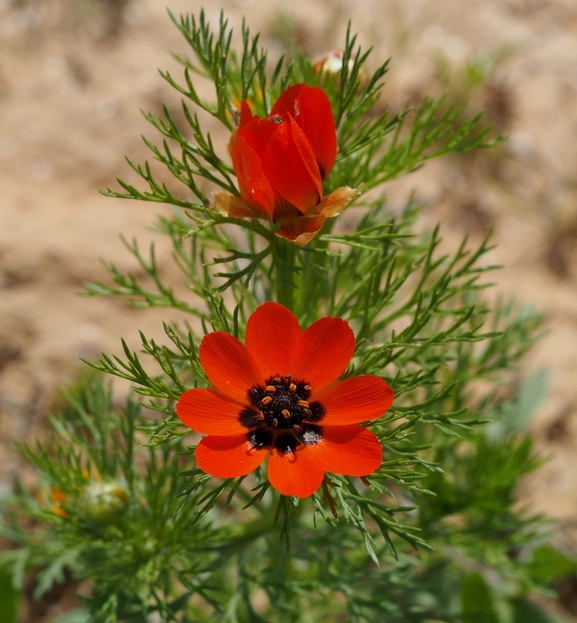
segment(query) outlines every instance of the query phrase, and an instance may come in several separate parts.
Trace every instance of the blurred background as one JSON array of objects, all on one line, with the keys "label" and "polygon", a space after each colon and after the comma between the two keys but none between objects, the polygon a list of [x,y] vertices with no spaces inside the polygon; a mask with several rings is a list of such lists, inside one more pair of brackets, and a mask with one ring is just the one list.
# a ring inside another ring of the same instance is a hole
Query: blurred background
[{"label": "blurred background", "polygon": [[[455,247],[467,233],[475,243],[493,227],[496,246],[488,261],[505,266],[492,277],[498,284],[487,297],[514,297],[547,314],[546,335],[529,354],[519,375],[539,371],[533,378],[548,378],[548,397],[535,406],[531,430],[547,463],[521,487],[519,504],[559,519],[556,539],[562,547],[577,551],[577,148],[577,3],[573,0],[366,0],[222,0],[205,4],[208,20],[216,24],[221,7],[238,34],[244,15],[253,33],[259,31],[273,59],[289,51],[293,41],[313,57],[342,46],[349,18],[363,48],[374,47],[368,69],[393,58],[379,109],[401,110],[407,102],[417,104],[425,97],[445,93],[458,104],[470,101],[471,114],[485,109],[485,120],[511,139],[494,150],[438,160],[385,188],[392,208],[402,206],[413,189],[424,206],[421,227],[430,228],[440,220],[446,246]],[[11,487],[16,473],[26,478],[10,440],[27,441],[43,434],[46,411],[61,385],[74,381],[84,368],[78,357],[95,358],[100,352],[119,353],[121,336],[136,348],[139,328],[153,338],[162,336],[163,310],[134,310],[118,299],[90,299],[77,296],[84,282],[108,279],[98,257],[138,272],[118,235],[138,238],[143,247],[151,241],[155,215],[169,208],[104,198],[95,191],[116,184],[115,176],[132,179],[124,154],[140,163],[150,155],[140,136],[157,138],[138,108],[160,114],[163,102],[178,111],[178,95],[158,76],[157,67],[181,77],[181,71],[170,53],[187,53],[186,46],[159,0],[0,0],[0,493]],[[29,621],[49,621],[59,601],[33,607]],[[200,12],[202,1],[169,0],[172,13]],[[168,248],[156,238],[160,269],[168,274],[173,270]],[[566,586],[563,607],[577,614],[577,586]],[[214,127],[214,138],[224,146],[229,137]]]}]

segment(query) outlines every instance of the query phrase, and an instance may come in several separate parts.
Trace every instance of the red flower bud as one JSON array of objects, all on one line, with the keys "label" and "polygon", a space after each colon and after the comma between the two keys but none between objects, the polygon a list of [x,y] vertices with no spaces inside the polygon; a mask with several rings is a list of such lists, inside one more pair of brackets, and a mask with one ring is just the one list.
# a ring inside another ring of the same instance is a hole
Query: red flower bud
[{"label": "red flower bud", "polygon": [[323,183],[333,168],[337,151],[336,127],[329,99],[321,88],[297,83],[283,92],[274,105],[268,118],[263,118],[253,115],[246,101],[242,100],[239,127],[233,133],[228,145],[239,186],[240,198],[222,190],[214,196],[216,207],[227,216],[261,218],[279,225],[277,235],[301,245],[307,244],[321,228],[327,217],[334,216],[344,209],[357,193],[353,188],[341,187],[328,196],[323,196]]}]

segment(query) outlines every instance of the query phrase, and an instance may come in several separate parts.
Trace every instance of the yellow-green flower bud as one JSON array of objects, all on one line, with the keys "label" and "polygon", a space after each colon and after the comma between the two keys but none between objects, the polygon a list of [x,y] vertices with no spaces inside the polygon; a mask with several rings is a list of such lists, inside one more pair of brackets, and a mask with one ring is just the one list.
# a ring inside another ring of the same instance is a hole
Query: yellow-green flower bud
[{"label": "yellow-green flower bud", "polygon": [[102,526],[112,524],[122,516],[126,510],[128,505],[128,493],[124,485],[116,481],[109,482],[93,481],[86,489],[80,501],[81,514],[86,521]]}]

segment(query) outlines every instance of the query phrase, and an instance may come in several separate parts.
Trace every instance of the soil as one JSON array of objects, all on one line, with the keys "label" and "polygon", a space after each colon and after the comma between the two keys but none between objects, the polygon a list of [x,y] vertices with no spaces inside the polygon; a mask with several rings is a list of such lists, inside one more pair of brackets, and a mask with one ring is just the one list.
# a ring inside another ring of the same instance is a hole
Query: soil
[{"label": "soil", "polygon": [[[575,0],[485,0],[476,4],[459,0],[292,0],[224,0],[205,4],[208,21],[216,23],[221,7],[238,33],[244,15],[253,32],[260,31],[273,56],[282,54],[292,38],[313,56],[342,46],[349,18],[363,48],[374,46],[369,67],[393,57],[381,105],[398,111],[405,103],[446,92],[454,102],[472,101],[471,110],[483,109],[496,131],[510,135],[508,143],[485,153],[436,161],[386,188],[392,205],[402,205],[411,189],[424,204],[423,224],[430,227],[440,220],[447,245],[455,245],[468,233],[474,244],[493,227],[496,247],[488,260],[504,266],[496,278],[499,295],[524,301],[546,314],[547,334],[524,360],[524,372],[544,368],[549,372],[549,392],[531,424],[540,452],[550,460],[520,488],[520,502],[560,520],[557,538],[564,548],[577,551],[577,381],[577,7]],[[95,191],[115,184],[116,176],[132,179],[124,154],[141,163],[149,154],[139,135],[156,138],[154,129],[140,116],[139,107],[159,115],[163,101],[176,110],[179,99],[157,73],[157,67],[182,75],[170,52],[186,53],[186,45],[167,16],[164,2],[143,0],[0,0],[0,494],[12,486],[14,475],[23,468],[9,440],[25,441],[43,431],[46,409],[58,388],[78,377],[84,366],[77,357],[94,358],[101,352],[120,352],[120,336],[136,349],[139,331],[161,339],[166,310],[134,310],[124,300],[76,296],[86,281],[108,280],[99,256],[123,269],[139,270],[119,238],[120,231],[128,241],[136,235],[143,250],[155,238],[160,271],[173,271],[169,248],[149,231],[158,213],[169,213],[169,207],[104,198]],[[199,13],[202,3],[197,0],[170,0],[173,13]],[[50,620],[57,612],[36,613],[29,621]],[[214,140],[227,141],[215,128]]]}]

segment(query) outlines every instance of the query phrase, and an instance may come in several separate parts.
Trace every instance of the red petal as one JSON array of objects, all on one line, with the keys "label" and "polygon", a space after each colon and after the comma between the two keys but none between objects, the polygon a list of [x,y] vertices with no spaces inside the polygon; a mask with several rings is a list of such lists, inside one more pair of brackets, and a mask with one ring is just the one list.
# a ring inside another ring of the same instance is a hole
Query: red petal
[{"label": "red petal", "polygon": [[232,132],[231,137],[229,141],[228,148],[232,158],[234,158],[234,154],[237,138],[240,130],[247,124],[257,117],[253,115],[246,101],[242,100],[241,104],[240,113],[239,126]]},{"label": "red petal", "polygon": [[238,138],[243,138],[248,146],[254,150],[261,160],[265,158],[265,150],[274,133],[279,130],[280,124],[267,119],[261,119],[257,117],[252,121],[238,131]]},{"label": "red petal", "polygon": [[383,379],[370,375],[364,375],[345,380],[335,385],[320,396],[316,397],[323,406],[325,413],[322,423],[331,426],[337,426],[355,424],[380,417],[392,406],[394,395],[393,391]]},{"label": "red petal", "polygon": [[221,478],[228,478],[247,475],[262,464],[268,452],[268,448],[257,449],[248,442],[246,434],[235,436],[220,436],[210,435],[202,439],[195,452],[195,456],[198,466],[205,472],[213,476]]},{"label": "red petal", "polygon": [[238,129],[239,131],[254,119],[259,117],[253,114],[247,102],[243,99],[241,103],[240,116],[239,124]]},{"label": "red petal", "polygon": [[260,374],[265,380],[276,375],[283,376],[290,372],[292,359],[296,344],[302,332],[297,318],[284,306],[274,302],[268,302],[258,307],[248,320],[246,332],[246,347],[253,357],[258,368]]},{"label": "red petal", "polygon": [[297,104],[300,114],[294,117],[305,134],[312,149],[321,172],[322,180],[326,179],[334,164],[337,151],[337,142],[335,122],[330,102],[325,92],[319,87],[311,87],[305,86],[300,91],[297,98]]},{"label": "red petal", "polygon": [[246,101],[242,99],[240,111],[239,127],[232,131],[231,137],[228,144],[228,148],[232,159],[234,160],[234,155],[238,133],[244,126],[257,117],[253,115]]},{"label": "red petal", "polygon": [[227,436],[248,433],[248,429],[242,426],[239,419],[239,414],[246,407],[211,389],[197,388],[186,391],[179,399],[175,409],[178,416],[184,424],[193,430],[205,434]]},{"label": "red petal", "polygon": [[299,340],[295,354],[292,374],[293,378],[304,381],[312,387],[311,401],[318,399],[320,394],[334,383],[342,374],[353,356],[355,348],[355,341],[354,334],[347,322],[339,318],[325,317],[315,322],[306,329]]},{"label": "red petal", "polygon": [[241,195],[245,202],[263,212],[272,218],[275,202],[275,192],[263,169],[263,164],[261,159],[258,155],[246,142],[243,137],[238,136],[234,150],[233,165],[238,179],[239,189]]},{"label": "red petal", "polygon": [[263,384],[263,380],[257,372],[257,368],[252,356],[241,342],[226,332],[214,332],[204,337],[199,348],[199,355],[202,366],[209,379],[214,386],[227,396],[248,405],[248,392],[251,388]]},{"label": "red petal", "polygon": [[292,133],[292,137],[303,162],[305,165],[309,174],[315,183],[320,197],[322,197],[322,178],[316,158],[308,139],[304,132],[291,116],[290,119],[290,128]]},{"label": "red petal", "polygon": [[[282,124],[276,124],[280,127],[273,135],[267,146],[264,161],[264,172],[276,192],[304,214],[316,206],[319,202],[322,192],[322,182],[314,154],[302,132],[295,122],[290,120]],[[298,146],[293,136],[297,136]]]},{"label": "red petal", "polygon": [[300,246],[304,246],[312,240],[320,230],[324,224],[326,219],[324,216],[314,215],[309,216],[303,215],[283,221],[281,227],[275,232],[277,236],[284,238],[293,242]]},{"label": "red petal", "polygon": [[293,453],[282,453],[273,447],[268,460],[268,478],[274,488],[284,495],[295,495],[300,498],[308,497],[318,489],[324,477],[324,471],[319,462],[310,450],[309,446],[302,445]]},{"label": "red petal", "polygon": [[290,113],[294,118],[298,113],[298,109],[296,105],[296,99],[303,88],[309,88],[302,83],[298,83],[286,89],[279,97],[275,103],[270,113],[269,117],[280,116],[286,119]]},{"label": "red petal", "polygon": [[322,467],[323,471],[350,476],[363,476],[371,473],[378,469],[382,461],[382,447],[377,437],[369,430],[359,426],[341,426],[337,427],[325,426],[322,432],[322,442],[316,445],[307,446],[306,450],[313,454]]}]

